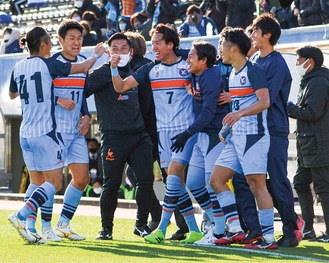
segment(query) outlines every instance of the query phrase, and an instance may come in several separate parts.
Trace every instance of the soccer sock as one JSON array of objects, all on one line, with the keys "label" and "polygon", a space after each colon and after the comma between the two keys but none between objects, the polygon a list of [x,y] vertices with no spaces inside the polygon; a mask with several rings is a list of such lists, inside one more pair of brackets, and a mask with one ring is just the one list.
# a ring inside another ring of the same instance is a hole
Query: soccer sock
[{"label": "soccer sock", "polygon": [[162,214],[160,223],[158,227],[164,234],[166,234],[166,230],[168,225],[170,221],[170,219],[177,205],[179,197],[180,189],[180,184],[181,180],[179,176],[173,175],[168,175],[167,179],[166,190],[166,191],[163,203]]},{"label": "soccer sock", "polygon": [[53,208],[54,200],[54,196],[53,196],[49,198],[48,199],[40,208],[41,212],[41,220],[43,231],[46,230],[44,231],[51,229],[51,224]]},{"label": "soccer sock", "polygon": [[189,229],[189,232],[193,231],[197,232],[201,232],[200,231],[197,224],[194,213],[193,208],[192,202],[188,193],[186,189],[186,185],[185,184],[181,186],[180,187],[180,194],[178,204],[179,210],[182,215],[183,215]]},{"label": "soccer sock", "polygon": [[52,196],[56,193],[56,189],[54,185],[49,182],[45,182],[35,190],[31,196],[26,202],[24,206],[18,211],[17,215],[20,220],[26,220],[29,215],[34,212],[37,211],[37,208],[44,204],[48,198]]},{"label": "soccer sock", "polygon": [[221,207],[225,215],[229,227],[229,231],[233,232],[237,232],[242,231],[242,229],[240,223],[236,205],[235,197],[232,191],[228,190],[217,194],[217,198]]},{"label": "soccer sock", "polygon": [[75,187],[74,187],[72,183],[70,183],[66,189],[64,196],[64,202],[62,211],[58,222],[57,225],[63,227],[67,226],[72,218],[76,210],[81,198],[83,191],[80,190]]},{"label": "soccer sock", "polygon": [[[37,215],[37,210],[30,214],[26,220],[26,228],[29,230],[34,232],[35,228],[35,226]],[[25,194],[24,201],[25,202],[30,198],[32,194],[39,186],[35,184],[29,184],[28,188],[27,189]]]},{"label": "soccer sock", "polygon": [[[213,204],[212,210],[214,218],[215,227],[214,234],[217,235],[223,234],[225,233],[226,225],[226,218],[224,213],[217,199],[215,194],[212,189],[212,192],[209,193]],[[209,189],[208,190],[209,192]]]},{"label": "soccer sock", "polygon": [[268,208],[270,209],[259,210],[259,218],[261,226],[263,237],[264,238],[266,242],[270,243],[275,241],[274,234],[274,209],[272,208]]}]

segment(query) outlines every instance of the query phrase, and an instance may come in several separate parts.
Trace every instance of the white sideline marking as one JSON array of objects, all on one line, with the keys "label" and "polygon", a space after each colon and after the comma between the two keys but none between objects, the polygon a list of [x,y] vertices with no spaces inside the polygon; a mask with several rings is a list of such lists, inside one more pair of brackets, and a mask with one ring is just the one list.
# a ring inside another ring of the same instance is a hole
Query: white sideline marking
[{"label": "white sideline marking", "polygon": [[329,262],[329,260],[319,259],[317,258],[307,257],[295,255],[284,254],[276,252],[270,252],[269,250],[261,249],[249,249],[233,247],[225,246],[213,246],[201,245],[197,245],[191,244],[191,246],[199,247],[203,247],[212,248],[216,247],[219,249],[235,250],[238,251],[251,252],[256,254],[260,254],[267,255],[284,257],[296,259],[299,259],[308,261],[325,262]]}]

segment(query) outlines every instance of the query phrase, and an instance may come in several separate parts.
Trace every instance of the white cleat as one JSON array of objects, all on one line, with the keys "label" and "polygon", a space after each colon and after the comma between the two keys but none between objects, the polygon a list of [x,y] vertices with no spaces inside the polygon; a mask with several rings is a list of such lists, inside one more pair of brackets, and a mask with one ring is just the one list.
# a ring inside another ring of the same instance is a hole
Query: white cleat
[{"label": "white cleat", "polygon": [[22,237],[26,240],[31,243],[35,243],[36,242],[36,238],[32,236],[30,236],[26,229],[26,225],[25,221],[19,220],[17,216],[17,213],[12,213],[8,218],[8,219],[11,223],[16,229]]},{"label": "white cleat", "polygon": [[215,226],[212,224],[208,227],[207,232],[203,238],[201,240],[194,242],[195,245],[210,246],[215,246],[215,244],[214,242],[218,239],[212,234],[214,234],[214,230]]},{"label": "white cleat", "polygon": [[35,241],[32,243],[41,244],[45,244],[46,242],[46,240],[36,232],[33,232],[27,229],[26,231],[29,235],[29,236],[33,237]]},{"label": "white cleat", "polygon": [[87,239],[83,236],[78,234],[68,225],[67,227],[63,228],[56,226],[54,228],[54,232],[58,237],[63,238],[68,238],[70,240],[77,241],[81,241]]},{"label": "white cleat", "polygon": [[63,240],[63,239],[59,237],[54,233],[52,229],[50,229],[48,230],[44,232],[43,233],[42,235],[43,239],[47,240],[45,241],[54,242],[59,242]]}]

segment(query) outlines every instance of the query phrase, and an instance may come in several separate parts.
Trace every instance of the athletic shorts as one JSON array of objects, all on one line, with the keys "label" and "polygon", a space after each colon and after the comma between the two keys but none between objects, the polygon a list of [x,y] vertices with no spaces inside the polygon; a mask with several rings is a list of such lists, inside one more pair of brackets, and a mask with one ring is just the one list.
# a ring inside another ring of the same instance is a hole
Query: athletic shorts
[{"label": "athletic shorts", "polygon": [[161,168],[168,168],[171,161],[175,161],[184,165],[188,164],[190,160],[194,144],[196,143],[197,138],[197,134],[194,135],[189,138],[185,145],[183,149],[183,151],[176,153],[171,151],[170,147],[172,146],[173,142],[171,139],[172,138],[178,134],[185,131],[186,130],[183,130],[179,131],[164,131],[158,132],[159,144],[158,143],[159,149],[160,162]]},{"label": "athletic shorts", "polygon": [[25,163],[29,171],[40,171],[38,172],[54,170],[61,168],[63,168],[65,155],[63,140],[60,133],[55,134],[55,132],[53,131],[45,135],[39,137],[27,138],[20,138],[20,144],[22,149],[23,157]]},{"label": "athletic shorts", "polygon": [[268,154],[270,143],[270,135],[229,135],[227,138],[227,143],[221,154],[217,160],[216,165],[225,167],[230,169],[238,173],[246,175],[253,174],[267,174],[267,166]]},{"label": "athletic shorts", "polygon": [[89,164],[89,160],[88,149],[85,137],[77,134],[72,134],[62,133],[63,141],[64,139],[65,150],[65,154],[64,165],[67,166],[70,164],[75,163],[80,163]]}]

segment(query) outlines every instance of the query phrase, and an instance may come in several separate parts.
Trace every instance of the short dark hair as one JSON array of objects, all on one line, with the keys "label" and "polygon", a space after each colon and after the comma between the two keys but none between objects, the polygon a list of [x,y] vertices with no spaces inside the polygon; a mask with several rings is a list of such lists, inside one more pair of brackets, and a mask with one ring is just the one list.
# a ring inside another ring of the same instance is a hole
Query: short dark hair
[{"label": "short dark hair", "polygon": [[220,35],[220,37],[225,39],[225,40],[230,42],[238,47],[241,53],[247,56],[249,49],[250,51],[251,46],[251,42],[249,38],[245,33],[244,29],[239,27],[234,28],[230,27],[225,27],[222,31]]},{"label": "short dark hair", "polygon": [[38,53],[40,48],[40,44],[43,42],[44,42],[48,44],[50,40],[50,36],[49,35],[45,29],[41,27],[34,27],[29,31],[27,32],[25,37],[21,38],[20,41],[21,46],[25,46],[27,44],[28,49],[30,53]]},{"label": "short dark hair", "polygon": [[276,45],[281,35],[281,29],[280,25],[276,19],[274,18],[272,14],[268,13],[263,13],[253,21],[252,28],[255,29],[259,29],[262,31],[262,35],[270,33],[272,35],[269,39],[270,45],[275,46]]},{"label": "short dark hair", "polygon": [[199,61],[205,58],[207,59],[207,68],[208,68],[212,67],[215,63],[217,59],[217,52],[216,47],[212,44],[208,42],[204,41],[200,41],[196,42],[191,43],[196,50]]},{"label": "short dark hair", "polygon": [[164,35],[164,40],[167,45],[170,42],[172,42],[174,46],[173,50],[175,50],[179,47],[180,43],[180,41],[178,33],[171,27],[173,26],[162,24],[164,23],[159,23],[152,31],[151,29],[150,35],[152,36],[158,33],[160,33]]},{"label": "short dark hair", "polygon": [[97,18],[96,14],[92,11],[86,10],[88,11],[85,11],[82,15],[82,20],[85,20],[90,22],[94,22]]},{"label": "short dark hair", "polygon": [[124,33],[128,38],[131,42],[134,49],[133,55],[132,56],[133,58],[137,57],[141,58],[145,55],[147,50],[146,46],[146,42],[144,37],[138,32],[134,32],[126,31],[128,32],[124,32]]},{"label": "short dark hair", "polygon": [[89,34],[91,30],[91,28],[89,24],[86,20],[82,20],[78,23],[82,26],[83,26],[83,27],[87,32]]},{"label": "short dark hair", "polygon": [[305,46],[300,48],[296,50],[296,54],[299,55],[299,56],[307,59],[312,58],[315,64],[315,66],[320,67],[323,65],[324,59],[323,53],[320,48],[319,48],[315,46],[307,45]]},{"label": "short dark hair", "polygon": [[195,12],[199,14],[203,13],[202,12],[201,10],[197,5],[193,4],[189,6],[186,11],[186,15],[190,15],[194,13]]},{"label": "short dark hair", "polygon": [[130,40],[124,33],[125,32],[118,32],[114,34],[109,38],[107,43],[110,48],[112,41],[116,40],[120,40],[121,39],[126,40],[129,46],[130,49],[132,46],[132,44]]},{"label": "short dark hair", "polygon": [[81,25],[77,22],[71,19],[66,19],[61,22],[59,27],[58,30],[58,35],[64,39],[66,35],[68,30],[75,29],[79,30],[82,35],[83,30],[83,26]]}]

